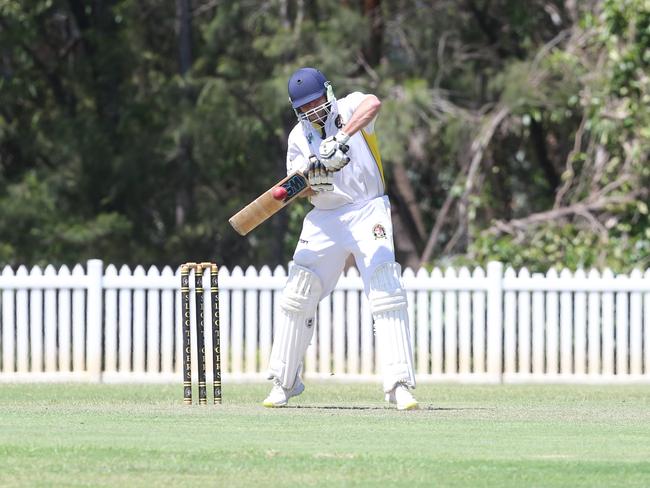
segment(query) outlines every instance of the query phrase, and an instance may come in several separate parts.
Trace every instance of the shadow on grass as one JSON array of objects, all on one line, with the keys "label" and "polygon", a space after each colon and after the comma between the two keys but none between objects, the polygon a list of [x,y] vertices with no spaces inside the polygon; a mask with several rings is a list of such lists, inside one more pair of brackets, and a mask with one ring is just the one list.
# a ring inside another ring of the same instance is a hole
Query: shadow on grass
[{"label": "shadow on grass", "polygon": [[[354,405],[350,406],[334,405],[288,405],[280,408],[293,409],[304,409],[327,410],[396,410],[396,408],[392,406],[362,406]],[[484,407],[437,407],[430,405],[420,405],[417,410],[422,411],[487,411],[494,410],[494,408]]]}]

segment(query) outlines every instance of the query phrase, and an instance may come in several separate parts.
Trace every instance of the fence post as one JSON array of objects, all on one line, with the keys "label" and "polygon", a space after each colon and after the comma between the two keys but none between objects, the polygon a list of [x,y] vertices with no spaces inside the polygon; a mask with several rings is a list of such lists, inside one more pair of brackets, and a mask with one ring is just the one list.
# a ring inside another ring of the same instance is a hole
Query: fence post
[{"label": "fence post", "polygon": [[503,289],[503,264],[499,262],[489,262],[487,266],[487,279],[488,283],[487,298],[487,371],[490,376],[502,380],[502,346],[503,328],[502,311]]},{"label": "fence post", "polygon": [[87,275],[88,279],[86,319],[87,319],[87,346],[86,367],[88,372],[95,381],[101,381],[102,354],[102,341],[103,329],[102,324],[103,306],[102,302],[103,290],[103,262],[98,259],[92,259],[87,261]]}]

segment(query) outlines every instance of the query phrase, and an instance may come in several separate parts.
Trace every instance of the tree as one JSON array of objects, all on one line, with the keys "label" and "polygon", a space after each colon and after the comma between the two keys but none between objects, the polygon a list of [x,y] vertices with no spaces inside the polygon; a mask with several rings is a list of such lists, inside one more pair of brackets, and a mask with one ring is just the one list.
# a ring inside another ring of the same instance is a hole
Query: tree
[{"label": "tree", "polygon": [[630,267],[647,265],[650,248],[647,202],[648,174],[648,8],[645,0],[608,1],[542,0],[443,0],[432,2],[362,0],[306,2],[302,0],[219,2],[211,0],[160,2],[155,0],[33,1],[3,0],[0,11],[0,264],[73,263],[94,256],[119,264],[172,264],[201,259],[227,264],[285,264],[295,243],[308,205],[293,205],[245,239],[228,226],[228,218],[285,173],[286,136],[296,121],[287,102],[286,79],[299,66],[318,65],[334,83],[338,97],[356,89],[377,95],[384,101],[377,127],[394,213],[398,259],[408,265],[460,262],[482,263],[492,258],[541,270],[553,265]]}]

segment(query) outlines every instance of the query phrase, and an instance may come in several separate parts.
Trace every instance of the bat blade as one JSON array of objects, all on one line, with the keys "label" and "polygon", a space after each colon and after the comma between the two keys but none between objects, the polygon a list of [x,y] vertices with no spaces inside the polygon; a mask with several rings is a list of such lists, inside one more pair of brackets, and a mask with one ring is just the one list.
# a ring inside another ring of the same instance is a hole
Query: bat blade
[{"label": "bat blade", "polygon": [[[240,235],[244,236],[292,201],[309,188],[308,180],[302,172],[298,171],[286,177],[253,201],[229,219],[230,224]],[[287,192],[286,198],[277,201],[273,196],[273,189],[281,185]]]}]

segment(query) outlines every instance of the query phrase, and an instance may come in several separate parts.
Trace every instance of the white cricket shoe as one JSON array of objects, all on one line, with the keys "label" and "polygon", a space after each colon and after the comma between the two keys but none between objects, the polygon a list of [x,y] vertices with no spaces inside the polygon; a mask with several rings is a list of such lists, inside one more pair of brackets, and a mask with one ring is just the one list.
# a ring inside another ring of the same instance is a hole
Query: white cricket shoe
[{"label": "white cricket shoe", "polygon": [[386,394],[386,399],[389,403],[397,405],[397,410],[414,410],[419,408],[419,405],[416,399],[415,399],[406,385],[400,383],[392,390]]},{"label": "white cricket shoe", "polygon": [[287,406],[289,398],[300,395],[304,390],[304,385],[299,378],[294,386],[291,390],[284,388],[276,381],[268,396],[263,402],[263,406],[270,408]]}]

